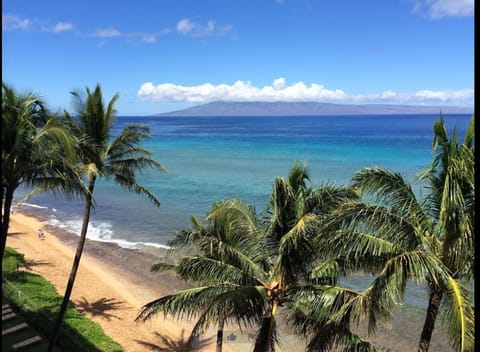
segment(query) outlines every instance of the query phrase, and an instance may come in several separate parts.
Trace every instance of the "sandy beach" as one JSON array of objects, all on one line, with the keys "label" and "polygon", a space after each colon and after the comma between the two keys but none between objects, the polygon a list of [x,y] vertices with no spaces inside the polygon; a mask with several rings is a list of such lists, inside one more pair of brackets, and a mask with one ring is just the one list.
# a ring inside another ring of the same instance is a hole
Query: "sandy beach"
[{"label": "sandy beach", "polygon": [[[186,287],[184,283],[170,273],[152,273],[148,270],[152,264],[162,260],[162,253],[147,253],[138,250],[121,248],[118,245],[87,240],[71,298],[79,310],[101,325],[106,334],[122,345],[126,351],[143,351],[147,349],[140,342],[162,345],[160,336],[167,336],[174,341],[181,340],[183,328],[187,337],[191,327],[190,323],[167,319],[161,315],[145,323],[136,323],[134,320],[142,305],[156,298]],[[7,245],[24,254],[28,265],[26,269],[42,276],[55,286],[59,294],[63,295],[70,272],[78,237],[71,234],[65,234],[45,225],[41,220],[15,211],[11,219]],[[416,350],[419,334],[424,317],[417,313],[397,315],[391,326],[380,327],[376,335],[368,338],[380,351],[400,352]],[[240,336],[234,326],[231,330],[227,327],[225,331],[224,351],[252,351],[252,340],[248,340],[248,332]],[[450,351],[445,335],[436,329],[431,347],[433,351]],[[302,351],[301,342],[296,338],[283,336],[281,351]],[[212,343],[206,347],[204,351],[215,351],[214,339],[215,331],[211,331]],[[41,227],[46,235],[44,240],[37,238],[37,231]],[[236,335],[236,339],[229,339],[232,332]]]},{"label": "sandy beach", "polygon": [[[120,248],[114,245],[88,241],[83,254],[71,298],[78,308],[93,320],[99,323],[107,334],[124,347],[125,351],[140,351],[145,350],[140,341],[161,345],[161,340],[158,334],[169,337],[175,340],[181,339],[181,333],[184,328],[186,337],[192,325],[174,320],[164,320],[163,315],[144,323],[136,323],[134,320],[142,305],[151,300],[186,286],[171,274],[148,273],[151,263],[146,257],[140,257],[133,251]],[[29,271],[41,275],[55,286],[59,294],[63,295],[72,265],[77,238],[55,234],[35,218],[16,212],[11,219],[7,246],[25,254]],[[39,228],[44,230],[45,240],[38,239],[37,232]],[[216,344],[212,343],[204,351],[214,351]],[[141,262],[144,266],[145,275],[139,275]],[[225,351],[234,351],[238,350],[225,345]],[[144,278],[150,278],[150,282],[145,282]],[[114,260],[117,260],[116,266],[112,265]]]}]

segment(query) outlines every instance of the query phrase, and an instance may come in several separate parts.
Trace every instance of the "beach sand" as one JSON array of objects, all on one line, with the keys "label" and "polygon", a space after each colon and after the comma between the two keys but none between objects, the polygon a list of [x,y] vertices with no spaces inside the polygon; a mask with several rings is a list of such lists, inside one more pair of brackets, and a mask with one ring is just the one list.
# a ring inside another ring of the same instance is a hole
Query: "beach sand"
[{"label": "beach sand", "polygon": [[[77,308],[102,326],[106,334],[122,345],[125,351],[144,351],[148,349],[140,342],[162,345],[161,336],[168,337],[175,341],[182,341],[182,329],[187,337],[193,324],[166,319],[161,315],[145,323],[138,323],[134,321],[142,305],[154,299],[188,286],[170,273],[153,273],[149,271],[151,265],[165,259],[166,251],[157,251],[150,253],[138,250],[122,248],[114,244],[87,240],[71,297]],[[7,245],[24,254],[28,265],[27,270],[42,276],[53,284],[60,295],[64,293],[69,276],[78,239],[77,235],[67,234],[48,226],[38,219],[16,211],[11,218]],[[404,312],[396,316],[390,327],[380,327],[375,335],[368,338],[380,351],[403,352],[415,350],[423,321],[423,314],[416,312]],[[245,331],[242,336],[236,327],[225,327],[224,352],[252,351],[252,340],[247,337],[254,331]],[[303,351],[303,344],[296,337],[281,335],[281,351]],[[446,336],[436,328],[431,346],[432,351],[451,351]],[[215,333],[213,329],[206,337],[212,337],[212,342],[203,351],[215,351]],[[45,234],[45,239],[39,239],[36,232],[41,227]]]},{"label": "beach sand", "polygon": [[[165,320],[162,314],[145,323],[136,323],[134,320],[143,304],[179,289],[187,287],[170,273],[150,273],[149,268],[154,263],[152,258],[134,251],[124,249],[112,244],[87,241],[84,250],[71,297],[76,306],[90,318],[101,325],[106,334],[122,345],[126,351],[138,351],[147,350],[139,341],[161,345],[161,339],[157,334],[170,337],[175,341],[181,339],[181,331],[185,329],[185,338],[191,330],[191,324],[174,320]],[[59,294],[64,294],[71,268],[78,238],[76,236],[56,234],[37,219],[17,212],[11,216],[7,245],[24,254],[28,265],[28,270],[42,276],[55,286]],[[39,228],[43,228],[46,239],[39,239],[36,232]],[[212,343],[204,351],[214,351],[216,344]],[[225,345],[225,351],[236,351]],[[146,277],[149,281],[145,282]]]}]

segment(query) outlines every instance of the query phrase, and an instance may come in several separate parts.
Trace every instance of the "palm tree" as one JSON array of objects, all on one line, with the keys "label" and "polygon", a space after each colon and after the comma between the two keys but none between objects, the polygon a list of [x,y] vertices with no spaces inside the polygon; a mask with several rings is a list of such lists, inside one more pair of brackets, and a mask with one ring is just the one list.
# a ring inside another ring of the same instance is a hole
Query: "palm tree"
[{"label": "palm tree", "polygon": [[[189,339],[189,343],[193,344],[213,322],[217,324],[217,332],[216,351],[221,352],[223,344],[223,329],[228,320],[231,309],[238,309],[238,307],[227,307],[226,300],[233,298],[231,291],[237,288],[237,283],[229,279],[232,283],[227,285],[227,278],[220,279],[217,275],[210,272],[204,272],[203,268],[210,266],[212,270],[218,270],[220,263],[244,261],[251,260],[243,254],[252,244],[251,239],[257,236],[256,232],[258,223],[254,210],[239,201],[233,200],[227,200],[213,205],[204,222],[192,215],[190,228],[178,232],[168,243],[174,253],[185,252],[191,254],[175,264],[159,263],[152,266],[151,271],[168,270],[173,270],[182,278],[188,282],[193,282],[202,286],[165,296],[152,303],[152,308],[182,318],[190,319],[194,317],[198,319]],[[155,313],[144,310],[136,319],[144,321],[152,317]],[[241,226],[232,226],[240,220],[245,223]],[[247,313],[238,312],[235,317],[241,321],[240,315]],[[224,299],[219,300],[217,295],[225,294]]]},{"label": "palm tree", "polygon": [[[447,327],[454,350],[473,351],[474,333],[474,317],[472,300],[466,286],[472,278],[474,259],[474,142],[474,121],[473,116],[467,129],[463,143],[459,142],[456,129],[449,140],[442,116],[434,123],[433,161],[430,167],[418,176],[428,194],[421,200],[417,199],[411,187],[400,174],[380,168],[366,168],[357,172],[353,179],[353,185],[363,196],[361,202],[352,202],[342,205],[329,223],[343,226],[343,230],[329,240],[330,254],[342,257],[356,267],[379,273],[368,291],[370,323],[372,330],[379,316],[386,316],[396,303],[402,300],[408,280],[424,281],[428,284],[429,300],[425,321],[419,343],[419,351],[428,351],[437,316],[442,306],[445,310]],[[349,307],[356,305],[353,300]]]},{"label": "palm tree", "polygon": [[105,107],[101,87],[97,84],[94,90],[86,89],[86,98],[79,92],[72,93],[76,109],[77,116],[73,117],[66,112],[65,121],[70,126],[72,133],[79,139],[79,147],[78,152],[82,164],[80,170],[85,174],[88,190],[85,194],[85,204],[83,220],[80,237],[70,275],[60,310],[54,328],[48,351],[52,350],[58,336],[59,329],[68,305],[86,238],[90,216],[90,211],[93,204],[93,195],[96,179],[100,177],[113,180],[116,184],[125,189],[145,196],[152,201],[155,206],[160,206],[159,200],[147,189],[136,182],[135,173],[150,167],[163,172],[167,170],[159,163],[152,159],[150,151],[140,146],[141,142],[150,137],[148,125],[140,124],[131,124],[124,128],[117,137],[112,138],[111,134],[116,113],[114,105],[120,95],[115,94]]},{"label": "palm tree", "polygon": [[[448,269],[451,276],[450,280],[455,280],[459,282],[470,282],[473,277],[474,257],[475,182],[474,175],[474,117],[472,116],[464,138],[463,144],[459,142],[456,128],[449,140],[442,116],[434,125],[434,135],[433,150],[435,157],[431,167],[420,176],[420,180],[427,180],[429,185],[430,193],[427,198],[426,207],[427,213],[434,219],[440,247],[437,255]],[[444,294],[446,294],[444,303],[448,305],[448,314],[454,324],[460,324],[449,329],[455,346],[463,350],[473,347],[473,331],[466,330],[473,325],[473,315],[471,321],[464,322],[462,315],[462,306],[455,306],[459,303],[455,296],[451,297],[456,292],[449,292],[450,285],[443,283],[436,286],[429,281],[430,293],[429,305],[419,345],[419,350],[427,352],[435,324],[436,316]]]},{"label": "palm tree", "polygon": [[60,124],[58,119],[49,113],[40,97],[32,93],[24,94],[19,94],[2,81],[2,176],[1,199],[3,203],[2,218],[1,255],[4,254],[9,225],[11,209],[14,193],[21,185],[33,187],[34,190],[31,195],[43,191],[63,190],[70,192],[81,192],[81,187],[72,169],[68,167],[74,152],[74,141],[69,135],[65,128]]},{"label": "palm tree", "polygon": [[321,294],[325,289],[324,283],[333,283],[338,273],[325,263],[325,270],[317,269],[317,275],[312,277],[318,255],[315,246],[319,223],[323,216],[343,201],[356,195],[350,190],[342,187],[325,186],[315,190],[307,186],[308,172],[305,164],[298,162],[292,166],[288,179],[281,177],[276,178],[272,195],[263,220],[256,215],[254,208],[236,200],[227,200],[213,206],[206,219],[206,224],[201,224],[195,217],[193,229],[179,234],[171,243],[178,244],[193,244],[197,252],[185,256],[175,265],[162,264],[153,265],[153,269],[173,269],[182,278],[199,286],[162,297],[146,304],[138,315],[137,320],[144,321],[151,318],[160,312],[181,318],[198,318],[191,335],[197,337],[204,332],[212,322],[218,325],[237,323],[240,328],[258,326],[254,351],[274,351],[277,340],[276,320],[280,308],[297,310],[303,300],[312,292]]}]

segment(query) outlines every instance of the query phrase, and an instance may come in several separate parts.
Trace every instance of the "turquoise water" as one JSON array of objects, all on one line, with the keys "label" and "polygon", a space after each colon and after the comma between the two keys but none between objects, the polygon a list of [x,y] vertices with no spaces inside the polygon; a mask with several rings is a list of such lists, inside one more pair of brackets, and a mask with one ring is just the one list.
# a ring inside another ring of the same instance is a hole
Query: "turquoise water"
[{"label": "turquoise water", "polygon": [[[364,167],[381,166],[399,172],[413,182],[414,176],[431,162],[432,125],[439,115],[390,115],[383,116],[230,117],[118,117],[115,134],[127,124],[133,122],[143,122],[150,126],[153,138],[145,143],[145,147],[152,151],[155,159],[162,163],[168,170],[168,174],[148,172],[139,176],[139,182],[152,191],[162,202],[161,208],[156,208],[147,200],[122,190],[107,181],[99,181],[95,190],[96,207],[92,214],[88,238],[102,241],[115,242],[126,247],[134,247],[140,245],[163,246],[174,232],[188,225],[190,214],[203,218],[213,203],[228,198],[237,198],[254,205],[259,211],[263,209],[276,176],[286,176],[293,160],[305,160],[310,168],[312,184],[317,185],[324,183],[347,184],[355,171]],[[40,194],[21,208],[47,220],[50,224],[78,234],[83,210],[83,203]],[[461,136],[469,121],[471,115],[444,115],[448,130],[457,125]],[[20,191],[16,194],[19,200],[24,192]]]},{"label": "turquoise water", "polygon": [[[147,172],[137,179],[161,200],[161,208],[155,208],[148,200],[122,190],[111,183],[100,180],[95,189],[96,207],[92,213],[87,237],[93,240],[116,243],[123,247],[145,250],[154,247],[163,247],[174,232],[188,226],[190,214],[203,218],[213,203],[228,198],[238,198],[263,210],[276,176],[286,176],[293,161],[302,159],[309,165],[312,185],[331,183],[339,185],[347,184],[354,172],[364,167],[381,166],[400,173],[413,184],[415,175],[432,161],[433,124],[439,115],[380,116],[237,117],[118,117],[115,135],[130,122],[142,122],[150,125],[153,138],[145,143],[145,147],[152,151],[155,159],[168,169],[168,174]],[[47,195],[39,195],[20,207],[23,212],[40,217],[59,230],[79,235],[83,211],[83,202],[57,198]],[[425,288],[411,284],[406,300],[408,305],[424,309],[428,299]],[[455,125],[462,137],[471,115],[445,115],[444,120],[450,134]],[[358,275],[345,279],[359,289],[372,281],[370,276]],[[20,200],[26,192],[20,189],[15,195]],[[419,194],[419,187],[414,185],[414,190]]]}]

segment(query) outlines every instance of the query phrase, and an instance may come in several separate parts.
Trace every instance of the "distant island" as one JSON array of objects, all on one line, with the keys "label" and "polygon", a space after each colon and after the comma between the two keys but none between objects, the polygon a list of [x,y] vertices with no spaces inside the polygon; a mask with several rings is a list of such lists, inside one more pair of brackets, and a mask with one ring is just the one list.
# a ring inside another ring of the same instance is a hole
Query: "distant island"
[{"label": "distant island", "polygon": [[380,104],[366,104],[360,105],[307,102],[213,102],[195,106],[186,109],[155,115],[158,116],[264,116],[294,116],[317,115],[372,115],[413,114],[438,114],[441,112],[445,114],[469,114],[473,113],[473,108],[452,106],[431,106]]}]

